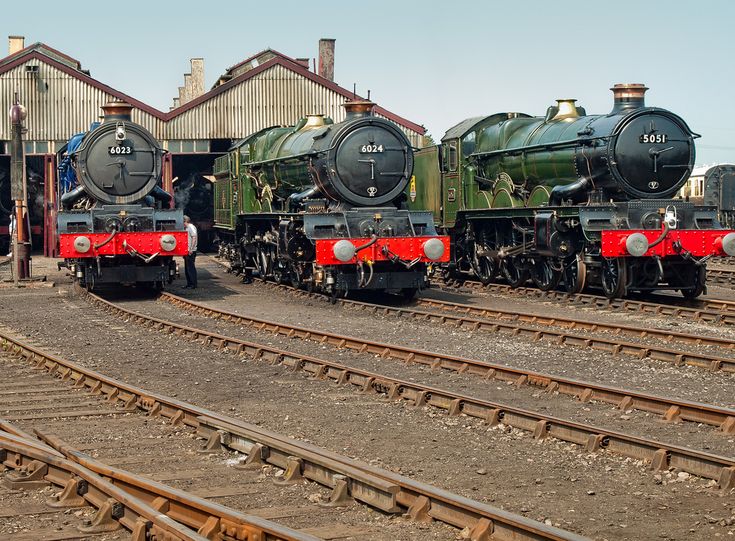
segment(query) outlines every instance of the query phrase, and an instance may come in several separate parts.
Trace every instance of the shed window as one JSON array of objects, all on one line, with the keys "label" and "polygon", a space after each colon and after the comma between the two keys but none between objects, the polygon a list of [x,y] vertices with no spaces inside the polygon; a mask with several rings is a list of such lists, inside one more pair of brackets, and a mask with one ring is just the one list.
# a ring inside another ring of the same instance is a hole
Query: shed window
[{"label": "shed window", "polygon": [[210,153],[210,140],[168,140],[168,150],[172,153]]}]

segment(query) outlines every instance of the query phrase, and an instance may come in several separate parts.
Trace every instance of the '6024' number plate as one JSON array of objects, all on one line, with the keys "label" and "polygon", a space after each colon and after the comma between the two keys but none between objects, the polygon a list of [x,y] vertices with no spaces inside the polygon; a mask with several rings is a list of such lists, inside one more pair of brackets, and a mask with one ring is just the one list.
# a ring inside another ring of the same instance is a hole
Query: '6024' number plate
[{"label": "'6024' number plate", "polygon": [[366,145],[362,145],[360,148],[360,153],[380,153],[384,152],[384,148],[383,145],[380,145],[368,144]]},{"label": "'6024' number plate", "polygon": [[110,155],[129,155],[133,153],[134,149],[132,146],[111,146],[113,147],[108,147],[108,151]]}]

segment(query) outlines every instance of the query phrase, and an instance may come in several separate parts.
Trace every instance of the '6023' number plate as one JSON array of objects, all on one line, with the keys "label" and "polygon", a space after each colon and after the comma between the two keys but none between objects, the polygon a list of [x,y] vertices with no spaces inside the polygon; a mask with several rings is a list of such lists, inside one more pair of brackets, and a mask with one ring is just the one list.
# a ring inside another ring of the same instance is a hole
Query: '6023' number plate
[{"label": "'6023' number plate", "polygon": [[384,152],[384,148],[383,145],[380,145],[368,144],[366,145],[362,145],[360,148],[360,153],[380,153]]},{"label": "'6023' number plate", "polygon": [[132,146],[111,146],[113,147],[108,147],[108,151],[110,155],[129,155],[133,153],[134,149]]},{"label": "'6023' number plate", "polygon": [[640,137],[640,143],[647,144],[666,143],[668,140],[668,135],[659,133],[655,134],[642,134]]}]

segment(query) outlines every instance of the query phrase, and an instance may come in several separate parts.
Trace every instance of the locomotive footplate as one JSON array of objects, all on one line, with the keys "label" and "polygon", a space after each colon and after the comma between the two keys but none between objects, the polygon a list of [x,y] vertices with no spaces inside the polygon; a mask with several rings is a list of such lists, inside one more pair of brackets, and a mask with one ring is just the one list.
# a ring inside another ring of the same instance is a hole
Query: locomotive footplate
[{"label": "locomotive footplate", "polygon": [[697,257],[703,257],[709,255],[726,256],[735,254],[735,231],[729,230],[682,230],[661,228],[661,230],[632,229],[628,230],[605,230],[601,232],[602,238],[602,256],[608,258],[631,256],[644,257],[690,256]]},{"label": "locomotive footplate", "polygon": [[382,272],[376,270],[372,278],[367,285],[360,286],[360,277],[355,273],[340,273],[335,276],[335,283],[336,289],[344,291],[369,290],[385,290],[422,289],[428,287],[428,281],[425,273],[409,272]]},{"label": "locomotive footplate", "polygon": [[94,272],[94,283],[97,285],[113,283],[114,284],[129,284],[151,282],[168,282],[170,277],[170,266],[168,262],[152,265],[120,265],[112,267],[102,267],[98,269],[93,265],[89,265],[85,271],[85,277],[87,272]]}]

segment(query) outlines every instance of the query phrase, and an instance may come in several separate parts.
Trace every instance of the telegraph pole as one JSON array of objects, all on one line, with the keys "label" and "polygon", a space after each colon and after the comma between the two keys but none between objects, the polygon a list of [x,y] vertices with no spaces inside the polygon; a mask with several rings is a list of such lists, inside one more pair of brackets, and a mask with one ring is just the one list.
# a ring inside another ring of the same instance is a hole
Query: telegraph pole
[{"label": "telegraph pole", "polygon": [[14,278],[17,286],[18,280],[29,279],[30,259],[30,246],[26,222],[26,200],[24,196],[26,189],[24,154],[22,135],[24,130],[23,123],[26,117],[26,109],[19,103],[17,91],[14,98],[14,103],[11,107],[9,113],[11,122],[12,132],[10,145],[11,149],[11,197],[14,201],[15,230],[13,236],[13,252]]}]

